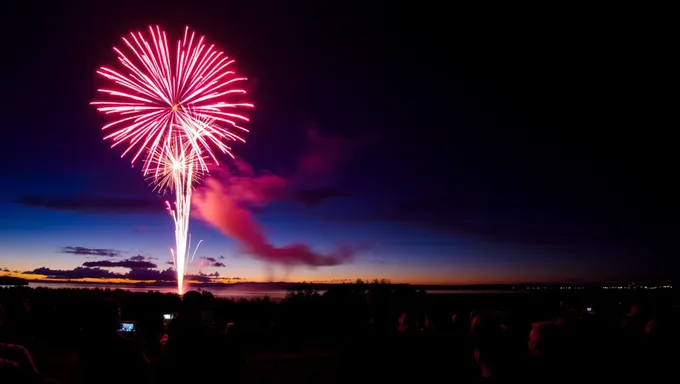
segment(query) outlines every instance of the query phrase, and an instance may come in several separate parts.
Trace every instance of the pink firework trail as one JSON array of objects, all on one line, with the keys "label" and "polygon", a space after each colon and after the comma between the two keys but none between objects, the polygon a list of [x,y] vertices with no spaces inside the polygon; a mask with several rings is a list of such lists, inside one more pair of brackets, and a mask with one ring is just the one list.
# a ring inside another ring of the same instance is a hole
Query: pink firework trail
[{"label": "pink firework trail", "polygon": [[238,87],[247,78],[238,76],[232,69],[234,61],[212,45],[207,44],[204,37],[199,37],[187,27],[181,40],[171,49],[165,31],[157,27],[149,27],[147,36],[140,32],[134,32],[123,38],[124,50],[114,48],[121,66],[119,70],[101,66],[97,73],[112,82],[110,87],[97,90],[104,95],[103,100],[91,102],[100,111],[111,117],[111,122],[101,128],[108,133],[103,138],[113,141],[112,147],[121,146],[125,148],[121,157],[132,154],[132,164],[141,159],[143,175],[152,179],[157,191],[174,191],[175,204],[166,203],[175,224],[175,249],[171,250],[176,266],[178,294],[184,292],[184,275],[189,261],[190,239],[188,232],[193,184],[209,171],[209,166],[219,164],[217,154],[233,155],[227,143],[231,141],[245,142],[239,133],[249,131],[241,125],[249,121],[239,110],[254,106],[245,100],[246,91]]}]

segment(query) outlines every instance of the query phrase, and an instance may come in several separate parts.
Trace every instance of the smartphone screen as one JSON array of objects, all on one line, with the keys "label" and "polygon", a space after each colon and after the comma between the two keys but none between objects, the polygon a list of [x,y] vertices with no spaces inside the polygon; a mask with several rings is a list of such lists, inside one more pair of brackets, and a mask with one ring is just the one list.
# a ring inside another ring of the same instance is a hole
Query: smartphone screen
[{"label": "smartphone screen", "polygon": [[174,314],[163,314],[163,323],[166,327],[170,322],[170,321],[174,319]]},{"label": "smartphone screen", "polygon": [[592,307],[588,307],[586,308],[587,312],[592,312]]},{"label": "smartphone screen", "polygon": [[135,333],[137,330],[136,323],[132,322],[120,322],[119,327],[119,332],[126,333]]}]

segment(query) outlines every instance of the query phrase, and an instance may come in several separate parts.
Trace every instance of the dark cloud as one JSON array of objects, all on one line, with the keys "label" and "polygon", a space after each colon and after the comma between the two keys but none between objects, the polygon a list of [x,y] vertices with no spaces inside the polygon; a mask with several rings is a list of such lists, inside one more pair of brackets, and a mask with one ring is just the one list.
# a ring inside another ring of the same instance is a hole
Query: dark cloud
[{"label": "dark cloud", "polygon": [[82,265],[85,267],[92,267],[115,268],[143,269],[152,269],[157,267],[157,265],[149,261],[143,260],[133,260],[131,259],[116,261],[105,260],[91,261],[84,262]]},{"label": "dark cloud", "polygon": [[172,261],[167,261],[166,264],[169,265],[174,265],[174,262]]},{"label": "dark cloud", "polygon": [[205,276],[209,276],[214,279],[218,281],[223,280],[221,281],[238,280],[246,280],[246,279],[239,277],[224,277],[220,276],[219,272],[215,272]]},{"label": "dark cloud", "polygon": [[[225,267],[225,264],[221,262],[218,262],[216,258],[212,257],[201,257],[200,259],[205,261],[203,261],[196,264],[200,267],[209,267],[207,266],[214,267]],[[220,257],[223,258],[223,256]]]},{"label": "dark cloud", "polygon": [[137,261],[141,261],[148,260],[146,261],[154,260],[158,260],[158,257],[148,256],[147,256],[139,254],[138,255],[130,257],[128,260]]},{"label": "dark cloud", "polygon": [[[133,269],[126,273],[118,273],[100,268],[77,267],[72,270],[54,270],[46,267],[42,267],[31,271],[22,272],[25,274],[34,274],[56,279],[102,278],[104,279],[117,278],[122,279],[137,280],[163,282],[172,282],[176,281],[176,274],[174,270],[169,268],[165,270],[147,269]],[[185,279],[206,282],[210,280],[210,276],[200,273],[196,275],[186,275]]]},{"label": "dark cloud", "polygon": [[127,273],[122,275],[123,278],[134,280],[158,281],[169,282],[176,281],[176,273],[173,269],[169,268],[165,270],[145,269],[132,269]]},{"label": "dark cloud", "polygon": [[225,258],[225,256],[221,255],[219,257],[220,260],[224,260]]},{"label": "dark cloud", "polygon": [[62,254],[63,253],[79,255],[97,256],[108,257],[115,257],[120,256],[122,252],[118,250],[113,249],[99,248],[92,248],[77,246],[66,246],[61,249]]},{"label": "dark cloud", "polygon": [[202,282],[207,282],[211,280],[211,278],[215,278],[220,277],[218,273],[209,274],[205,274],[205,273],[199,271],[197,274],[189,275],[185,276],[185,279],[190,280],[194,280]]},{"label": "dark cloud", "polygon": [[120,274],[99,268],[76,267],[74,270],[56,270],[45,267],[41,267],[34,270],[24,272],[22,273],[41,275],[52,278],[61,279],[99,278],[117,278],[121,276]]},{"label": "dark cloud", "polygon": [[186,276],[186,279],[191,280],[202,282],[218,281],[241,280],[247,280],[240,277],[222,277],[219,272],[216,271],[212,273],[207,274],[199,271],[197,274],[189,275]]},{"label": "dark cloud", "polygon": [[51,196],[26,196],[15,200],[15,203],[27,206],[55,210],[99,214],[97,213],[116,214],[159,213],[164,213],[164,206],[162,201],[158,198],[119,197],[105,196],[80,195],[78,196],[65,197]]},{"label": "dark cloud", "polygon": [[351,195],[347,192],[336,188],[328,187],[322,188],[298,190],[295,195],[295,200],[301,203],[307,207],[314,207],[330,199],[346,197]]}]

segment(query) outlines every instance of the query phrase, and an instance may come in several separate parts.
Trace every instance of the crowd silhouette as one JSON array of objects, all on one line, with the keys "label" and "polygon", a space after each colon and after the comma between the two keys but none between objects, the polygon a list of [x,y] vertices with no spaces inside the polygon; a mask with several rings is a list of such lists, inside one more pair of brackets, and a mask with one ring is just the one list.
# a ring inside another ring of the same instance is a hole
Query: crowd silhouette
[{"label": "crowd silhouette", "polygon": [[[121,383],[348,382],[423,382],[427,381],[484,382],[568,382],[591,380],[656,382],[674,380],[673,363],[677,361],[678,315],[674,292],[617,292],[589,291],[576,293],[432,295],[404,286],[357,282],[319,292],[310,285],[302,285],[280,301],[265,299],[233,301],[217,299],[207,292],[188,291],[183,297],[155,292],[137,293],[119,290],[0,288],[0,383]],[[121,319],[135,323],[127,328],[121,328]]]}]

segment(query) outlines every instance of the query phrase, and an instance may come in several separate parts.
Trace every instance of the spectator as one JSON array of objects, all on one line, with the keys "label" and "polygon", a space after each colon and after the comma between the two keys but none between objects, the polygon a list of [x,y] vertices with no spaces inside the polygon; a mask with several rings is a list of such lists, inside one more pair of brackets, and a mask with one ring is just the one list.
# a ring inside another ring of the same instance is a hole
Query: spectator
[{"label": "spectator", "polygon": [[189,379],[196,383],[210,382],[219,375],[217,371],[223,362],[218,361],[220,354],[218,332],[210,325],[205,323],[202,319],[203,306],[201,293],[194,291],[190,291],[184,294],[182,301],[182,311],[169,323],[162,364],[158,373],[161,377],[160,382],[164,383],[185,382]]},{"label": "spectator", "polygon": [[112,383],[144,383],[149,380],[150,364],[135,341],[127,338],[119,334],[118,330],[120,319],[120,309],[118,303],[114,300],[108,299],[95,303],[91,309],[91,316],[84,331],[84,337],[79,355],[81,367],[81,378],[83,383],[103,384]]},{"label": "spectator", "polygon": [[550,381],[574,379],[577,375],[572,364],[574,360],[571,355],[569,346],[567,345],[565,325],[559,321],[546,321],[533,323],[529,338],[528,344],[530,353],[533,358],[533,370],[532,374],[537,381]]},{"label": "spectator", "polygon": [[16,363],[24,370],[32,372],[37,374],[38,372],[31,355],[27,349],[19,345],[0,343],[0,358],[9,361]]},{"label": "spectator", "polygon": [[225,332],[222,333],[220,337],[220,343],[218,352],[220,355],[220,359],[230,372],[231,376],[231,382],[240,382],[242,373],[245,366],[244,343],[243,336],[235,323],[228,323]]},{"label": "spectator", "polygon": [[[5,343],[0,340],[0,359],[3,359],[6,363],[10,362],[15,363],[23,370],[35,374],[39,373],[38,372],[32,357],[28,350],[24,347],[20,345]],[[0,335],[4,332],[6,321],[6,315],[3,307],[0,305]]]},{"label": "spectator", "polygon": [[481,372],[482,378],[495,380],[502,379],[504,380],[514,376],[514,371],[516,367],[512,365],[511,346],[509,335],[505,332],[502,314],[498,312],[477,314],[472,318],[470,331],[474,350],[475,361],[478,365]]}]

